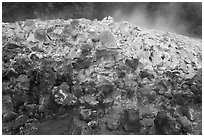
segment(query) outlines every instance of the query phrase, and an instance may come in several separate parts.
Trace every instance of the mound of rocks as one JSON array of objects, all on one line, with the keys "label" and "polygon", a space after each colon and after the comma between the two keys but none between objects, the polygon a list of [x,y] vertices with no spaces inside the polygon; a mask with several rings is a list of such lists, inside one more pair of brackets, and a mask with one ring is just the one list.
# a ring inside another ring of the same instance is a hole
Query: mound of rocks
[{"label": "mound of rocks", "polygon": [[114,18],[107,17],[102,20],[73,19],[63,20],[64,19],[40,21],[42,20],[28,20],[2,24],[2,112],[3,122],[2,124],[3,134],[28,134],[32,135],[47,134],[75,134],[90,135],[103,134],[108,135],[117,134],[156,135],[154,134],[171,135],[202,134],[202,44],[201,40],[189,38],[184,36],[172,33],[146,29],[126,22],[114,22]]}]

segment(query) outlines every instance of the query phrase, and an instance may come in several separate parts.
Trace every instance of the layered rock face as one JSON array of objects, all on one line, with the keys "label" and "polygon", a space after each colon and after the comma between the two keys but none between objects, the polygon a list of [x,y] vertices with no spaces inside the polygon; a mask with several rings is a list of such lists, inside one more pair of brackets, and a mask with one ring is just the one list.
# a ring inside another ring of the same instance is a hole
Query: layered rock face
[{"label": "layered rock face", "polygon": [[172,33],[153,30],[149,30],[124,22],[116,22],[110,17],[106,17],[102,21],[82,19],[56,20],[49,20],[45,21],[37,20],[29,20],[2,24],[2,112],[3,122],[2,124],[3,134],[31,134],[29,135],[54,134],[79,134],[86,135],[95,134],[116,135],[121,134],[152,135],[160,134],[164,135],[202,134],[202,62],[202,45],[201,40],[190,38]]}]

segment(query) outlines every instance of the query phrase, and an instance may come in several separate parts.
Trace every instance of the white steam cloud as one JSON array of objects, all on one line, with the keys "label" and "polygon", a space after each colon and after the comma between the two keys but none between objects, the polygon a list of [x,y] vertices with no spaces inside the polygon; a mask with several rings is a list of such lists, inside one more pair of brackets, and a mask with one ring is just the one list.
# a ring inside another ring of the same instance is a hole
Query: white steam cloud
[{"label": "white steam cloud", "polygon": [[159,8],[155,9],[153,14],[149,11],[147,6],[145,5],[136,6],[133,11],[128,12],[124,11],[128,9],[117,8],[113,14],[115,21],[120,21],[124,20],[136,25],[150,29],[156,29],[164,31],[177,33],[186,35],[185,34],[187,33],[187,29],[188,29],[186,24],[180,20],[178,15],[179,11],[179,6],[174,3],[170,3],[162,6],[159,6]]}]

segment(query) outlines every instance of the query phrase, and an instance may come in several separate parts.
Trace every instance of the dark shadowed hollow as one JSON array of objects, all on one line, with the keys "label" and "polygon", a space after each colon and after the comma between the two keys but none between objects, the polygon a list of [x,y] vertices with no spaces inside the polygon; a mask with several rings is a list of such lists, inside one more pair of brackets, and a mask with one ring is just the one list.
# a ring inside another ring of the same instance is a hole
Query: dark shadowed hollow
[{"label": "dark shadowed hollow", "polygon": [[103,2],[88,2],[84,3],[80,2],[69,2],[65,3],[61,2],[56,3],[52,2],[35,3],[27,2],[20,2],[16,3],[12,2],[3,2],[2,15],[3,22],[13,22],[21,20],[32,19],[36,19],[36,18],[44,20],[51,19],[58,19],[56,18],[64,19],[77,18],[96,19],[100,20],[107,16],[112,16],[117,21],[125,20],[137,25],[151,29],[157,29],[165,31],[173,32],[188,36],[202,38],[202,3],[200,2],[188,3],[190,2],[175,3],[171,2],[159,3],[153,2],[149,3],[145,2],[141,3],[136,2],[134,3],[125,2],[121,3]]}]

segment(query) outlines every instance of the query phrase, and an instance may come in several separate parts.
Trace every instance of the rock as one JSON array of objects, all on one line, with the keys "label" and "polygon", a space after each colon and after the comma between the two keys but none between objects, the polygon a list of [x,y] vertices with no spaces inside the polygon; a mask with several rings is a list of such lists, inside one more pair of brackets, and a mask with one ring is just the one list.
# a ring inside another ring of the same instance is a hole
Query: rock
[{"label": "rock", "polygon": [[126,59],[125,62],[126,65],[134,69],[135,71],[138,67],[139,63],[139,59],[134,59],[136,58],[132,59]]},{"label": "rock", "polygon": [[83,86],[84,88],[84,94],[93,94],[97,93],[96,85],[94,81],[89,81],[83,84],[85,85]]},{"label": "rock", "polygon": [[69,85],[65,82],[64,82],[59,86],[58,87],[56,86],[52,89],[52,93],[54,96],[55,101],[59,104],[63,105],[64,106],[66,105],[71,106],[75,105],[77,102],[77,97],[73,94],[70,93],[70,89]]},{"label": "rock", "polygon": [[99,124],[97,121],[90,121],[88,124],[89,127],[93,130],[98,128]]},{"label": "rock", "polygon": [[102,31],[99,35],[100,42],[103,43],[101,44],[107,48],[116,48],[117,47],[116,43],[117,45],[115,37],[110,31],[106,30],[104,31]]},{"label": "rock", "polygon": [[84,56],[86,56],[90,54],[93,47],[89,44],[82,44],[80,48],[81,50],[81,54]]},{"label": "rock", "polygon": [[30,87],[30,79],[25,75],[18,75],[20,76],[16,79],[20,84],[20,88],[24,90],[27,90],[28,91]]},{"label": "rock", "polygon": [[167,113],[163,111],[159,111],[157,114],[156,119],[155,117],[154,123],[156,131],[156,134],[165,135],[173,135],[180,134],[179,130],[181,129],[176,129],[179,127],[175,125],[178,125],[174,122],[176,121],[169,120],[171,119],[167,116]]},{"label": "rock", "polygon": [[[84,19],[54,20],[31,20],[36,27],[31,27],[29,30],[16,23],[3,23],[2,29],[3,62],[2,105],[3,129],[9,134],[36,134],[32,131],[32,127],[37,128],[37,134],[173,134],[200,134],[202,125],[201,113],[202,93],[202,45],[201,41],[196,39],[195,41],[180,35],[144,29],[138,29],[138,27],[127,22],[116,22],[111,18],[108,17],[101,21]],[[80,119],[77,126],[72,119]],[[180,107],[184,110],[180,112],[175,109]],[[26,24],[24,20],[21,24]],[[37,119],[34,123],[33,119]]]},{"label": "rock", "polygon": [[35,30],[34,33],[34,38],[39,41],[41,42],[45,42],[47,39],[47,35],[45,31],[43,30]]},{"label": "rock", "polygon": [[112,84],[107,83],[103,84],[96,88],[98,89],[100,93],[104,94],[106,96],[110,95],[113,91],[114,90],[114,86]]},{"label": "rock", "polygon": [[34,61],[38,61],[39,59],[39,57],[34,53],[33,52],[30,56],[30,59]]},{"label": "rock", "polygon": [[96,96],[90,95],[86,95],[80,98],[81,101],[79,102],[84,105],[88,105],[88,106],[93,108],[97,108],[99,101],[96,100]]},{"label": "rock", "polygon": [[195,112],[191,107],[190,109],[189,107],[188,112],[185,116],[191,121],[192,121],[192,122],[196,120],[195,113]]},{"label": "rock", "polygon": [[20,46],[14,43],[6,43],[8,44],[4,47],[8,49],[13,49],[20,48]]},{"label": "rock", "polygon": [[105,108],[113,106],[114,102],[114,99],[112,98],[108,98],[104,99],[102,103],[103,103],[103,105]]},{"label": "rock", "polygon": [[146,127],[150,127],[154,125],[154,120],[151,118],[145,118],[140,121],[142,125],[144,125]]},{"label": "rock", "polygon": [[14,107],[12,99],[10,95],[4,95],[2,98],[2,113],[3,115],[9,113],[13,110],[13,105]]},{"label": "rock", "polygon": [[16,78],[18,77],[18,73],[13,69],[8,69],[10,70],[6,70],[2,77],[2,80],[10,80],[10,78],[13,78],[11,77]]},{"label": "rock", "polygon": [[110,51],[106,49],[96,49],[95,54],[97,62],[98,61],[102,59],[105,60],[114,60],[114,59],[117,54],[118,53],[114,51]]},{"label": "rock", "polygon": [[12,111],[10,112],[9,112],[3,115],[3,122],[8,122],[14,120],[18,115],[18,114]]},{"label": "rock", "polygon": [[99,34],[98,36],[97,32],[93,31],[91,32],[90,33],[90,38],[92,41],[93,42],[98,42],[99,40]]},{"label": "rock", "polygon": [[72,28],[77,28],[79,25],[79,21],[77,20],[73,20],[73,22],[72,20],[70,24]]},{"label": "rock", "polygon": [[193,93],[197,93],[198,89],[196,86],[197,85],[191,85],[190,88]]},{"label": "rock", "polygon": [[29,82],[29,78],[25,75],[19,75],[19,76],[16,80],[20,82]]},{"label": "rock", "polygon": [[73,121],[73,117],[71,116],[69,117],[63,118],[59,118],[47,121],[40,123],[37,127],[37,131],[35,132],[39,135],[62,135],[71,134],[71,130],[73,126],[74,122]]},{"label": "rock", "polygon": [[30,117],[34,116],[34,115],[37,111],[38,110],[38,106],[35,104],[29,104],[25,106],[25,108],[27,112]]},{"label": "rock", "polygon": [[72,64],[73,68],[76,69],[87,69],[91,64],[91,59],[89,58],[84,58],[86,57],[82,58],[75,58],[73,63]]},{"label": "rock", "polygon": [[[50,98],[52,98],[50,94],[44,94],[46,95],[41,95],[40,99],[39,100],[39,112],[50,113],[53,107],[54,109],[54,106],[52,106],[52,99]],[[27,108],[29,109],[28,106]]]},{"label": "rock", "polygon": [[191,133],[192,133],[193,129],[193,126],[190,120],[185,116],[179,116],[177,119],[178,123],[180,123],[182,127],[186,132]]},{"label": "rock", "polygon": [[79,98],[80,97],[83,95],[83,90],[81,85],[76,83],[77,84],[74,84],[71,88],[71,93],[75,95],[75,96]]},{"label": "rock", "polygon": [[80,111],[80,115],[82,119],[86,121],[90,121],[92,118],[91,117],[92,113],[91,109],[89,109],[81,108]]},{"label": "rock", "polygon": [[120,124],[119,120],[115,119],[114,119],[110,118],[112,119],[107,119],[105,122],[106,128],[112,131],[115,130],[117,130],[119,128]]},{"label": "rock", "polygon": [[14,123],[13,128],[15,130],[21,126],[22,126],[26,123],[29,118],[27,115],[19,115],[21,116],[17,117]]},{"label": "rock", "polygon": [[140,131],[141,126],[139,114],[139,110],[127,109],[128,110],[124,110],[122,115],[124,116],[122,116],[123,122],[122,122],[124,125],[124,129],[129,132],[134,132],[139,133]]}]

